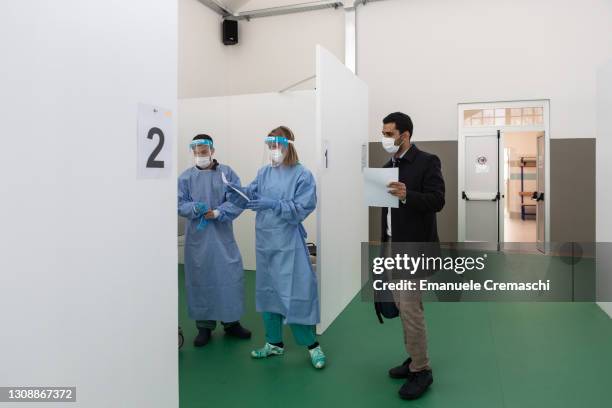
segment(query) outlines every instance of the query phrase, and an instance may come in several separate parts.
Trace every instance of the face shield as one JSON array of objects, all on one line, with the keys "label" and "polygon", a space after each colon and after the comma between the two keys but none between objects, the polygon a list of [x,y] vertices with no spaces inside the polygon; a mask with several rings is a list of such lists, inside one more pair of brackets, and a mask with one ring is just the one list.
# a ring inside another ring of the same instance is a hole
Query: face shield
[{"label": "face shield", "polygon": [[282,164],[288,152],[289,143],[293,143],[294,142],[282,136],[268,136],[265,140],[265,144],[264,155],[263,160],[264,164],[271,164],[274,168]]},{"label": "face shield", "polygon": [[206,139],[199,139],[191,142],[190,144],[190,148],[193,158],[194,164],[200,168],[208,168],[212,164],[213,144],[210,140]]}]

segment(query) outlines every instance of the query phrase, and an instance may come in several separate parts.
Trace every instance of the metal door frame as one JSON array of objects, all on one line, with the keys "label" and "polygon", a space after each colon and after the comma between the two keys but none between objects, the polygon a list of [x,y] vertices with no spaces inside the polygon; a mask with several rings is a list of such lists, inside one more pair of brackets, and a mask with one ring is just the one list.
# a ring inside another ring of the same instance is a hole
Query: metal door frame
[{"label": "metal door frame", "polygon": [[[501,134],[499,158],[503,161],[503,132],[523,132],[527,131],[544,132],[545,142],[545,189],[544,193],[545,201],[545,243],[550,241],[550,135],[550,100],[524,100],[520,101],[492,102],[458,103],[458,120],[457,124],[458,132],[458,189],[457,193],[458,207],[458,242],[465,242],[465,203],[461,194],[465,189],[465,136],[488,135],[499,131]],[[506,125],[473,127],[464,127],[464,110],[483,109],[522,108],[525,107],[543,107],[543,125],[511,126]],[[503,225],[504,221],[503,210],[505,203],[505,193],[501,191],[498,215],[498,223],[502,225],[497,227],[500,232],[499,243],[504,242]],[[498,176],[500,177],[500,190],[503,183],[503,173],[500,168]],[[502,163],[497,162],[501,168]]]},{"label": "metal door frame", "polygon": [[[542,245],[538,242],[540,222],[540,202],[536,200],[536,248],[543,253],[546,253],[547,242],[546,239],[546,224],[549,218],[546,207],[548,199],[546,191],[547,186],[546,183],[547,178],[546,155],[546,136],[544,133],[544,159],[545,163],[544,170],[544,192],[544,235]],[[541,192],[539,184],[540,182],[540,168],[539,164],[540,152],[540,138],[543,136],[538,136],[536,139],[536,187],[537,194]]]}]

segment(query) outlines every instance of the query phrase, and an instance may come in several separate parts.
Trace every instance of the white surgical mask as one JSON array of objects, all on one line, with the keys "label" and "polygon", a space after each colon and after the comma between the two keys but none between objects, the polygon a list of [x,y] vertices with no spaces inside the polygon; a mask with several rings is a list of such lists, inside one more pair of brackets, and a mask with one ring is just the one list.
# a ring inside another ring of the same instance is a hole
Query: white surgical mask
[{"label": "white surgical mask", "polygon": [[399,150],[400,146],[401,145],[395,145],[395,140],[394,138],[382,136],[381,143],[384,149],[390,154],[394,154]]},{"label": "white surgical mask", "polygon": [[210,165],[212,160],[210,156],[199,156],[195,158],[196,165],[201,168],[208,168]]},{"label": "white surgical mask", "polygon": [[281,149],[272,149],[270,150],[269,151],[269,157],[273,165],[277,165],[281,163],[284,157],[282,152]]}]

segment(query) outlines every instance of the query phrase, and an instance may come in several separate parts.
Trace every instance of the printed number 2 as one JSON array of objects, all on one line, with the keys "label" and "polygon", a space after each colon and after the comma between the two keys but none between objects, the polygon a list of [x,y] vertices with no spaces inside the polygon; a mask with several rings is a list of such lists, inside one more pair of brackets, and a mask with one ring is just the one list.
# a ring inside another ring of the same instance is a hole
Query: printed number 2
[{"label": "printed number 2", "polygon": [[147,161],[146,166],[148,168],[164,168],[164,160],[156,160],[157,156],[163,148],[165,138],[162,130],[156,127],[152,127],[148,133],[147,138],[152,140],[154,135],[157,134],[159,137],[159,142],[156,148],[152,152]]}]

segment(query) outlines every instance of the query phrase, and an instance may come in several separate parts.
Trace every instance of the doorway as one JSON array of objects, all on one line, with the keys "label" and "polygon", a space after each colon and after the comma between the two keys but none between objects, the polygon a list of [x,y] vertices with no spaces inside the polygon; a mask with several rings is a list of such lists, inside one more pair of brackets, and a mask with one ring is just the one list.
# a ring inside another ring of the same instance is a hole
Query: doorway
[{"label": "doorway", "polygon": [[544,136],[544,132],[524,131],[504,132],[503,189],[505,198],[503,210],[504,224],[504,242],[533,243],[538,242],[538,218],[542,224],[544,212],[537,209],[541,198],[539,191],[543,190],[542,182],[538,178],[538,148]]},{"label": "doorway", "polygon": [[504,242],[537,243],[533,246],[543,253],[550,229],[547,215],[550,209],[549,196],[549,158],[549,100],[533,101],[467,103],[458,105],[458,191],[458,241],[469,241],[486,242],[497,245]]}]

